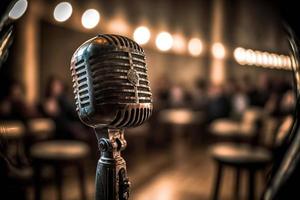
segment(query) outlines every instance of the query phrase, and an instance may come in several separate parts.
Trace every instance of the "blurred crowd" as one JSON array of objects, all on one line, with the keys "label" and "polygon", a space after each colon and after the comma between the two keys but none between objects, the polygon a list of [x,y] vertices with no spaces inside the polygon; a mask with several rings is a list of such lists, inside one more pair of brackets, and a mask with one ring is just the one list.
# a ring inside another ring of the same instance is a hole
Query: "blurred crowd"
[{"label": "blurred crowd", "polygon": [[[259,107],[264,109],[269,115],[280,116],[292,114],[295,104],[295,99],[294,92],[292,88],[291,81],[287,78],[270,77],[266,74],[262,74],[254,80],[247,76],[242,77],[238,79],[232,78],[227,81],[222,85],[218,86],[209,83],[202,79],[198,79],[195,84],[196,86],[194,90],[190,90],[183,85],[177,84],[173,84],[165,78],[164,83],[160,83],[154,94],[154,106],[156,111],[169,108],[186,108],[198,111],[202,111],[205,117],[205,122],[208,123],[216,119],[229,117],[239,119],[245,110],[250,107]],[[48,81],[45,92],[41,98],[41,101],[35,105],[30,105],[25,102],[25,90],[23,86],[20,82],[12,82],[7,93],[0,101],[0,116],[1,120],[17,120],[22,121],[25,125],[29,119],[40,117],[51,118],[55,123],[56,130],[54,136],[55,139],[73,139],[87,141],[94,135],[90,133],[92,130],[81,123],[78,118],[76,111],[74,102],[66,85],[63,81],[56,77],[52,76]]]},{"label": "blurred crowd", "polygon": [[207,122],[211,122],[216,119],[229,117],[237,119],[241,117],[245,110],[250,107],[259,107],[266,111],[269,115],[276,116],[283,116],[288,114],[292,114],[295,104],[295,97],[291,82],[288,78],[278,77],[270,77],[266,74],[262,74],[255,79],[253,79],[249,76],[245,76],[238,79],[232,78],[226,81],[221,85],[213,85],[202,79],[197,79],[195,90],[190,90],[182,85],[176,84],[172,84],[167,80],[160,84],[160,87],[155,96],[156,109],[177,108],[187,108],[203,112]]},{"label": "blurred crowd", "polygon": [[11,84],[7,93],[0,103],[0,116],[1,120],[17,120],[21,121],[26,125],[28,121],[33,118],[49,118],[53,120],[56,128],[54,136],[55,139],[69,139],[88,140],[90,134],[88,133],[90,130],[86,127],[79,121],[73,101],[69,96],[69,91],[66,85],[63,81],[56,77],[53,76],[49,78],[47,83],[45,92],[42,97],[40,102],[35,105],[31,105],[25,102],[25,90],[23,86],[20,82],[14,81]]}]

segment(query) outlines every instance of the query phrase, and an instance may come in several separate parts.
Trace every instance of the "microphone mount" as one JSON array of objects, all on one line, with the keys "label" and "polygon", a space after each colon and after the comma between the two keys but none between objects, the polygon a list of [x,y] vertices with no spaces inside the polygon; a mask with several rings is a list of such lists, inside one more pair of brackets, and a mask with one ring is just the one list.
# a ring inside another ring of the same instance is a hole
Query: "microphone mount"
[{"label": "microphone mount", "polygon": [[95,131],[98,142],[98,146],[101,153],[100,159],[98,161],[96,173],[96,200],[129,200],[129,195],[130,183],[127,175],[126,164],[125,160],[122,158],[121,153],[127,146],[126,140],[124,138],[124,129],[116,129],[100,128],[96,128]]}]

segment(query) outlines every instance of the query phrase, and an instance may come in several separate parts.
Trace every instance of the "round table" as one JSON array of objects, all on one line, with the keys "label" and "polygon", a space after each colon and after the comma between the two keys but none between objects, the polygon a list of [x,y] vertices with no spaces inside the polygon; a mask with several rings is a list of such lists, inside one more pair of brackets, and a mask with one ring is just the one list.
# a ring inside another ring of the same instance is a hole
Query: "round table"
[{"label": "round table", "polygon": [[58,192],[58,199],[62,200],[63,196],[62,193],[63,177],[62,171],[65,166],[71,165],[76,167],[78,171],[79,182],[81,191],[81,199],[86,199],[85,184],[83,161],[88,155],[90,151],[89,147],[85,143],[76,141],[58,140],[39,142],[32,146],[30,151],[33,159],[34,174],[35,180],[35,198],[40,200],[41,196],[41,170],[44,165],[48,165],[52,166],[55,170],[55,179]]},{"label": "round table", "polygon": [[202,122],[203,120],[203,114],[202,112],[194,111],[187,109],[167,109],[159,112],[159,116],[158,118],[160,121],[162,123],[171,125],[172,130],[171,131],[174,136],[172,144],[172,152],[175,160],[177,164],[178,163],[185,160],[187,153],[187,144],[185,144],[184,132],[185,134],[184,128],[188,125],[198,124]]}]

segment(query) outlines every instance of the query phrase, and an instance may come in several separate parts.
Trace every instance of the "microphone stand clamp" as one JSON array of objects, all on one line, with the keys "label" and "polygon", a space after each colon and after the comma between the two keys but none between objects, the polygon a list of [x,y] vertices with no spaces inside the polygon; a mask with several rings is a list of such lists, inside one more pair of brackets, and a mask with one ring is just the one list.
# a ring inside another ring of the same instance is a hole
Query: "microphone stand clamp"
[{"label": "microphone stand clamp", "polygon": [[127,144],[124,138],[124,129],[95,128],[95,130],[98,143],[98,147],[101,153],[100,159],[98,161],[96,173],[96,200],[129,200],[129,195],[130,183],[127,175],[126,164],[125,160],[121,156],[121,152],[126,148]]}]

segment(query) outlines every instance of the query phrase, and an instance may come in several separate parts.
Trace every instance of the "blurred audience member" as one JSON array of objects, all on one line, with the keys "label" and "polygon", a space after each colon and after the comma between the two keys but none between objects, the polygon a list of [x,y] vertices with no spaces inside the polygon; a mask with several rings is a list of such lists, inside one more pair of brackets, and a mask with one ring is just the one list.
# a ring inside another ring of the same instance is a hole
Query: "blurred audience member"
[{"label": "blurred audience member", "polygon": [[167,107],[168,107],[170,91],[170,82],[168,78],[165,77],[167,76],[163,76],[157,80],[158,84],[157,90],[156,97],[155,101],[158,107],[158,109],[163,109]]},{"label": "blurred audience member", "polygon": [[270,82],[268,76],[265,74],[261,74],[258,79],[258,84],[256,88],[251,88],[250,92],[249,90],[249,94],[250,104],[253,106],[264,107],[269,99],[269,98],[271,94],[270,88],[271,88]]},{"label": "blurred audience member", "polygon": [[197,81],[196,86],[197,86],[196,89],[195,93],[193,95],[193,108],[196,110],[206,111],[206,109],[208,102],[207,85],[205,81],[201,79]]},{"label": "blurred audience member", "polygon": [[237,84],[235,84],[234,92],[232,96],[231,102],[232,106],[232,112],[234,116],[238,118],[242,116],[242,115],[245,111],[249,105],[249,100],[245,90],[242,86],[240,86]]},{"label": "blurred audience member", "polygon": [[28,104],[25,99],[25,94],[24,89],[21,83],[16,81],[10,85],[9,89],[8,94],[0,104],[0,111],[1,119],[5,119],[18,120],[25,122],[30,118],[37,116],[37,113],[33,106]]},{"label": "blurred audience member", "polygon": [[218,118],[229,117],[230,111],[231,111],[231,107],[230,100],[226,94],[223,88],[219,86],[211,86],[209,90],[208,97],[209,101],[208,105],[207,116],[208,121],[211,121]]},{"label": "blurred audience member", "polygon": [[87,140],[89,136],[85,127],[79,121],[72,102],[67,98],[66,88],[64,83],[58,78],[53,76],[49,79],[46,90],[44,102],[41,105],[41,111],[45,116],[53,119],[56,125],[56,138],[65,139],[74,139]]},{"label": "blurred audience member", "polygon": [[183,107],[187,107],[188,105],[189,100],[190,102],[190,97],[186,91],[185,91],[183,87],[177,84],[174,84],[170,89],[170,93],[168,103],[169,101],[169,106],[175,108]]}]

